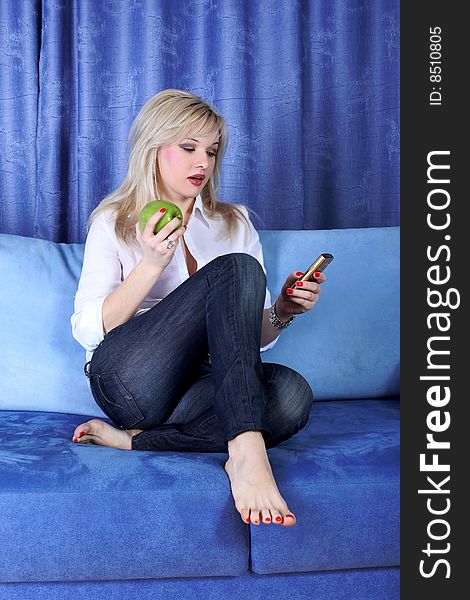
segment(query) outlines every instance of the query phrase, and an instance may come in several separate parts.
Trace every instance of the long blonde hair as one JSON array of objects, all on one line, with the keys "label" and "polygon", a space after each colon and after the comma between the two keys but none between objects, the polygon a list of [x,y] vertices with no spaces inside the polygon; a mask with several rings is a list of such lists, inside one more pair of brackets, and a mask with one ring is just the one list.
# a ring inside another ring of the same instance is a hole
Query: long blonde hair
[{"label": "long blonde hair", "polygon": [[[91,214],[88,223],[88,228],[100,213],[110,210],[116,213],[115,229],[117,237],[130,246],[135,242],[135,225],[138,221],[141,209],[150,201],[162,198],[159,194],[159,184],[160,177],[157,164],[157,152],[159,147],[165,144],[176,143],[187,137],[189,133],[204,136],[219,132],[219,144],[215,160],[215,167],[213,173],[201,194],[204,208],[210,218],[224,219],[226,226],[225,237],[229,237],[237,229],[237,219],[249,225],[239,205],[220,202],[218,197],[221,161],[226,148],[228,134],[224,119],[204,100],[188,92],[175,89],[167,89],[158,93],[145,103],[131,126],[129,137],[131,147],[127,174],[120,187],[104,198]],[[247,207],[248,211],[255,213]]]}]

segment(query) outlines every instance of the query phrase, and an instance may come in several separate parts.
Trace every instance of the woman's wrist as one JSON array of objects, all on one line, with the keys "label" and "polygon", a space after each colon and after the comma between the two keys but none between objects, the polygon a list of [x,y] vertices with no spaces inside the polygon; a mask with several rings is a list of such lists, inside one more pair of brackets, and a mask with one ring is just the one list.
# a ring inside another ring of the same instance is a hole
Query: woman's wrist
[{"label": "woman's wrist", "polygon": [[[288,315],[286,320],[281,320],[277,312],[276,301],[267,311],[268,320],[271,326],[271,331],[276,331],[279,336],[278,330],[283,330],[287,328],[292,322],[294,318],[294,315]],[[281,316],[285,316],[281,309]]]},{"label": "woman's wrist", "polygon": [[145,260],[143,257],[137,265],[142,276],[146,278],[157,279],[160,277],[164,270],[163,266],[153,263],[155,262]]},{"label": "woman's wrist", "polygon": [[282,310],[282,307],[278,301],[280,299],[277,299],[274,303],[274,309],[275,313],[279,320],[283,322],[284,323],[286,323],[291,319],[292,315]]},{"label": "woman's wrist", "polygon": [[163,271],[161,267],[150,264],[143,260],[141,260],[120,284],[105,298],[102,309],[102,318],[105,332],[109,331],[113,328],[131,319],[135,314],[160,276]]}]

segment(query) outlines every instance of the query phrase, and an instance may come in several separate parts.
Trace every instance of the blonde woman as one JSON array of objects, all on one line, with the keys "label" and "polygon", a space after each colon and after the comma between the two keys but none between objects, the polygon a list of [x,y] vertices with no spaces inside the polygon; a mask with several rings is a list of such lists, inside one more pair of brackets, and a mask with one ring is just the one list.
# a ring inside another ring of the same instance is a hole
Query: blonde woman
[{"label": "blonde woman", "polygon": [[[277,488],[266,451],[297,433],[307,422],[313,398],[310,386],[300,374],[283,365],[261,362],[260,352],[274,346],[281,332],[295,316],[312,309],[318,298],[323,275],[290,293],[288,289],[300,274],[295,272],[289,275],[273,306],[267,286],[261,244],[246,207],[218,201],[220,165],[227,141],[227,131],[223,118],[205,100],[183,91],[171,89],[158,93],[143,106],[130,131],[131,149],[127,175],[119,188],[99,204],[90,217],[82,271],[71,320],[73,335],[87,351],[86,372],[95,401],[115,426],[96,418],[77,426],[72,441],[132,450],[227,452],[226,471],[237,511],[245,523],[295,525],[296,519]],[[175,218],[154,235],[154,227],[164,213],[154,214],[141,234],[137,223],[142,206],[157,198],[169,201],[181,208],[183,223]]]}]

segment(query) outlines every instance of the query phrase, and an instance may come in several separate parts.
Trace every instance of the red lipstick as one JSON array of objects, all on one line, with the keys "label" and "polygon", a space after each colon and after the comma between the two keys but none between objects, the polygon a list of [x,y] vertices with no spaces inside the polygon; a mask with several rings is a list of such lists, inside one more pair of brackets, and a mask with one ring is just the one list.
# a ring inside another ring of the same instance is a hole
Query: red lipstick
[{"label": "red lipstick", "polygon": [[192,184],[193,184],[197,186],[203,185],[202,184],[205,178],[205,175],[203,174],[194,174],[188,178]]}]

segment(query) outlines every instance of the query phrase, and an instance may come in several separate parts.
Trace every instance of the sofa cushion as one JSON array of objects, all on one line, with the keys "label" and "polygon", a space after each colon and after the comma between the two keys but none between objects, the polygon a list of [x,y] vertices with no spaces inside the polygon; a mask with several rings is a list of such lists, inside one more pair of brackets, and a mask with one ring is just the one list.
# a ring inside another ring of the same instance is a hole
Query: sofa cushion
[{"label": "sofa cushion", "polygon": [[227,454],[129,451],[71,443],[72,431],[84,418],[69,414],[4,410],[0,432],[0,515],[0,538],[2,542],[0,582],[110,580],[173,577],[193,577],[242,574],[249,566],[251,529],[251,566],[256,573],[278,573],[398,565],[398,402],[388,400],[315,402],[308,425],[293,438],[268,451],[278,487],[298,519],[296,527],[246,526],[234,508],[228,478],[223,469]]},{"label": "sofa cushion", "polygon": [[399,565],[399,497],[399,402],[395,400],[322,401],[314,403],[308,426],[298,435],[268,452],[282,495],[299,520],[295,527],[282,529],[274,527],[252,526],[251,535],[252,570],[260,574],[299,572]]},{"label": "sofa cushion", "polygon": [[227,486],[223,455],[189,453],[129,451],[90,445],[74,444],[71,440],[72,432],[84,418],[61,413],[1,411],[2,427],[0,431],[0,515],[0,536],[3,541],[0,564],[0,581],[58,581],[238,575],[246,571],[249,557],[249,532],[235,512]]},{"label": "sofa cushion", "polygon": [[305,271],[321,252],[331,252],[335,258],[325,271],[327,279],[321,286],[321,298],[314,310],[297,317],[276,345],[262,356],[263,360],[282,363],[300,372],[310,383],[316,400],[390,397],[399,395],[400,333],[399,326],[400,290],[399,227],[308,231],[261,231],[260,236],[266,261],[268,286],[274,299],[288,275],[294,271]]},{"label": "sofa cushion", "polygon": [[[317,231],[260,231],[267,272],[268,287],[274,300],[286,278],[292,271],[307,268],[321,251],[334,253],[335,259],[326,272],[327,280],[322,286],[322,299],[312,312],[298,316],[273,349],[262,353],[262,360],[284,364],[298,370],[311,384],[316,400],[377,397],[399,395],[399,229],[394,227]],[[0,234],[0,279],[3,283],[0,298],[0,345],[8,350],[2,362],[3,373],[0,383],[0,407],[13,410],[42,410],[104,417],[92,397],[83,374],[86,351],[72,338],[70,320],[85,247],[79,244],[58,244],[43,240],[11,235]]]},{"label": "sofa cushion", "polygon": [[0,600],[74,600],[87,598],[102,600],[228,600],[239,599],[265,600],[269,599],[288,600],[400,600],[400,573],[398,568],[384,568],[261,576],[249,571],[238,577],[145,579],[137,580],[72,582],[20,583],[0,583]]},{"label": "sofa cushion", "polygon": [[0,296],[0,346],[8,349],[2,360],[2,376],[0,382],[0,408],[8,409],[53,411],[104,416],[92,398],[83,371],[86,351],[72,338],[70,319],[73,312],[74,297],[80,277],[84,246],[79,244],[60,244],[33,238],[0,234],[0,279],[2,283],[2,292]]}]

